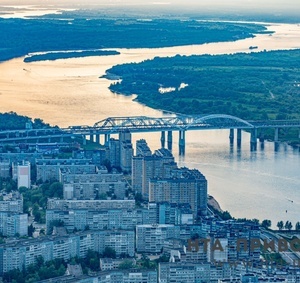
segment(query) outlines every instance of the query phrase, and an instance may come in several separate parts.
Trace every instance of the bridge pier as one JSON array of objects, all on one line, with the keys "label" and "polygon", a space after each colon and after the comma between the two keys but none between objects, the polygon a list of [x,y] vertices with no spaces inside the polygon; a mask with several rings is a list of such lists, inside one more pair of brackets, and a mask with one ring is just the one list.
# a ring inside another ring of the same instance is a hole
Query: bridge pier
[{"label": "bridge pier", "polygon": [[92,134],[90,134],[90,142],[94,142],[94,135]]},{"label": "bridge pier", "polygon": [[237,147],[240,148],[241,147],[242,135],[242,130],[241,129],[237,129]]},{"label": "bridge pier", "polygon": [[63,143],[63,136],[61,136],[60,139],[60,143]]},{"label": "bridge pier", "polygon": [[279,128],[275,128],[274,137],[274,149],[276,153],[279,149]]},{"label": "bridge pier", "polygon": [[185,131],[179,131],[179,155],[185,155]]},{"label": "bridge pier", "polygon": [[110,138],[110,134],[105,134],[104,141],[104,145],[107,146],[108,146]]},{"label": "bridge pier", "polygon": [[[168,150],[170,150],[171,152],[172,148],[172,131],[168,131],[167,138],[167,142]],[[300,131],[299,134],[300,136]]]},{"label": "bridge pier", "polygon": [[252,151],[256,151],[257,149],[257,130],[258,129],[254,128],[251,130],[250,143],[250,150]]},{"label": "bridge pier", "polygon": [[264,148],[264,144],[265,138],[263,130],[261,130],[259,135],[260,147],[262,151]]},{"label": "bridge pier", "polygon": [[87,144],[86,137],[84,134],[82,137],[83,141],[83,145],[86,145]]},{"label": "bridge pier", "polygon": [[275,128],[274,138],[274,142],[277,143],[279,140],[279,128]]},{"label": "bridge pier", "polygon": [[164,148],[165,148],[165,131],[162,131],[161,134],[161,140],[160,138],[161,143],[161,147]]},{"label": "bridge pier", "polygon": [[265,138],[263,130],[261,130],[259,136],[259,140],[262,144],[263,142],[264,144]]},{"label": "bridge pier", "polygon": [[98,134],[96,134],[96,143],[99,144],[100,144],[100,135]]},{"label": "bridge pier", "polygon": [[234,128],[230,129],[229,139],[230,141],[230,145],[233,145],[234,143],[234,129],[232,129]]}]

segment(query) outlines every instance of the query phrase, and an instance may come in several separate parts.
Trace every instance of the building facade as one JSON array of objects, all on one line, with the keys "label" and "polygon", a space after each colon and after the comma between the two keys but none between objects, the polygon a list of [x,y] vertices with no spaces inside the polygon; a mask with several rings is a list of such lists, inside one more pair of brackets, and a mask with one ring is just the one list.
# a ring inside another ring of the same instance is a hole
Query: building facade
[{"label": "building facade", "polygon": [[147,253],[156,254],[161,253],[165,240],[169,238],[179,237],[180,231],[180,227],[178,226],[163,224],[158,224],[154,225],[148,224],[142,225],[136,225],[136,244],[137,252],[143,252]]},{"label": "building facade", "polygon": [[36,262],[36,258],[40,256],[46,261],[52,260],[57,258],[67,260],[73,257],[77,256],[81,258],[86,256],[88,249],[102,253],[106,247],[111,247],[115,249],[117,254],[125,253],[130,256],[134,256],[135,245],[134,244],[134,231],[128,231],[122,230],[120,231],[87,231],[66,236],[60,237],[46,237],[38,239],[29,239],[16,241],[0,245],[0,275],[15,268],[21,270]]},{"label": "building facade", "polygon": [[28,234],[28,216],[27,214],[23,214],[8,212],[4,212],[0,211],[0,232],[3,236],[12,237],[17,236],[15,235],[22,236],[27,236]]},{"label": "building facade", "polygon": [[154,202],[164,202],[184,204],[189,204],[195,216],[199,214],[202,215],[207,215],[207,182],[204,176],[197,170],[191,170],[184,168],[171,170],[172,176],[171,178],[154,178],[149,180],[149,201]]},{"label": "building facade", "polygon": [[43,182],[51,180],[55,180],[60,181],[60,170],[62,169],[67,170],[71,173],[81,174],[86,173],[96,173],[96,167],[93,163],[91,159],[36,159],[37,180],[42,180]]}]

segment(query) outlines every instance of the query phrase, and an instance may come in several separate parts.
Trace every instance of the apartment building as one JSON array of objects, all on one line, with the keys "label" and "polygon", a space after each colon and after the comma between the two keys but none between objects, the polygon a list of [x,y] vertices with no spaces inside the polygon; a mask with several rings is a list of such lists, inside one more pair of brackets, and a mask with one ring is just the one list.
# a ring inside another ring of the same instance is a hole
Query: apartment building
[{"label": "apartment building", "polygon": [[134,231],[119,230],[121,231],[87,231],[60,237],[47,237],[36,239],[30,239],[7,242],[8,243],[0,245],[0,275],[15,268],[17,268],[21,270],[31,264],[35,263],[37,257],[42,256],[45,262],[56,258],[60,258],[66,260],[76,256],[80,257],[84,257],[89,249],[95,251],[102,253],[106,247],[111,247],[115,249],[117,254],[125,253],[130,256],[134,255],[135,246],[134,241]]},{"label": "apartment building", "polygon": [[147,253],[156,254],[161,253],[165,240],[169,238],[179,238],[180,232],[180,227],[178,226],[163,224],[153,224],[155,225],[147,224],[142,225],[136,225],[136,244],[137,252],[143,252]]},{"label": "apartment building", "polygon": [[47,208],[49,209],[66,211],[74,209],[100,210],[103,209],[134,209],[135,207],[135,200],[71,200],[55,199],[57,198],[50,199],[49,197],[47,204]]},{"label": "apartment building", "polygon": [[36,159],[37,180],[42,180],[43,182],[51,180],[59,180],[60,174],[60,169],[68,170],[72,173],[80,174],[81,173],[95,173],[97,168],[93,163],[91,159]]}]

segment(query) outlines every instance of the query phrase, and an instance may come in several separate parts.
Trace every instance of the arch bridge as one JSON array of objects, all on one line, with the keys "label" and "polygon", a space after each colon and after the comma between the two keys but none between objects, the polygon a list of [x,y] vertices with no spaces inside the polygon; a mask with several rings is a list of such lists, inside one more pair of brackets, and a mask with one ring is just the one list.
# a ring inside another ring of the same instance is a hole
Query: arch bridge
[{"label": "arch bridge", "polygon": [[229,139],[232,144],[234,140],[234,130],[237,129],[237,144],[241,145],[241,131],[246,130],[251,131],[251,148],[256,149],[257,139],[257,130],[271,128],[275,129],[274,142],[278,141],[279,128],[300,128],[300,120],[276,120],[254,121],[247,121],[230,115],[220,114],[212,114],[210,115],[178,115],[158,117],[137,116],[127,117],[110,117],[100,121],[91,126],[71,126],[67,128],[58,128],[58,127],[42,129],[27,129],[15,131],[0,131],[0,143],[19,142],[31,140],[41,140],[58,138],[62,141],[64,137],[83,137],[84,141],[88,135],[90,140],[94,140],[94,136],[96,142],[100,143],[100,135],[105,135],[104,142],[108,142],[111,134],[115,134],[126,131],[133,133],[152,132],[161,132],[161,141],[163,148],[165,145],[165,134],[167,131],[167,138],[168,148],[172,149],[172,131],[179,131],[179,142],[180,152],[184,153],[185,141],[185,132],[191,130],[230,129]]}]

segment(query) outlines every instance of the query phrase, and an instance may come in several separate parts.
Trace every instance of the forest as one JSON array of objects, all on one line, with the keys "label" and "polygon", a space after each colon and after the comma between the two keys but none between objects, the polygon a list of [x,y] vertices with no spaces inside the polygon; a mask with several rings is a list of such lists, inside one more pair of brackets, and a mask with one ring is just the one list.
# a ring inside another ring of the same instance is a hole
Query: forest
[{"label": "forest", "polygon": [[300,50],[290,50],[288,51],[277,51],[252,53],[246,54],[242,53],[231,55],[177,56],[170,58],[156,58],[139,63],[119,65],[107,70],[107,74],[122,78],[120,80],[111,84],[110,89],[114,92],[127,95],[136,94],[138,101],[151,107],[186,114],[230,114],[247,120],[256,119],[300,119]]},{"label": "forest", "polygon": [[26,127],[26,123],[30,123],[32,124],[32,128],[36,128],[40,129],[41,128],[49,128],[50,126],[49,124],[45,123],[41,119],[37,118],[33,120],[30,118],[26,116],[18,115],[17,113],[13,112],[9,112],[7,113],[0,113],[0,129],[1,131],[8,130],[16,130],[25,129]]},{"label": "forest", "polygon": [[27,57],[25,57],[24,62],[33,62],[37,61],[52,60],[50,61],[61,59],[76,58],[80,57],[97,56],[117,55],[121,53],[118,52],[113,50],[91,50],[91,51],[71,52],[52,52],[44,54],[34,54]]},{"label": "forest", "polygon": [[[178,46],[213,42],[232,41],[252,37],[256,34],[261,33],[266,33],[266,27],[262,25],[254,24],[214,22],[202,22],[194,20],[164,19],[143,20],[127,18],[118,18],[114,19],[110,18],[95,18],[87,19],[85,14],[80,14],[80,10],[70,14],[54,15],[47,15],[47,18],[21,19],[0,19],[0,36],[1,40],[0,57],[0,62],[14,58],[24,56],[30,53],[50,51],[84,50],[110,48],[144,48]],[[60,19],[63,16],[64,20]]]}]

